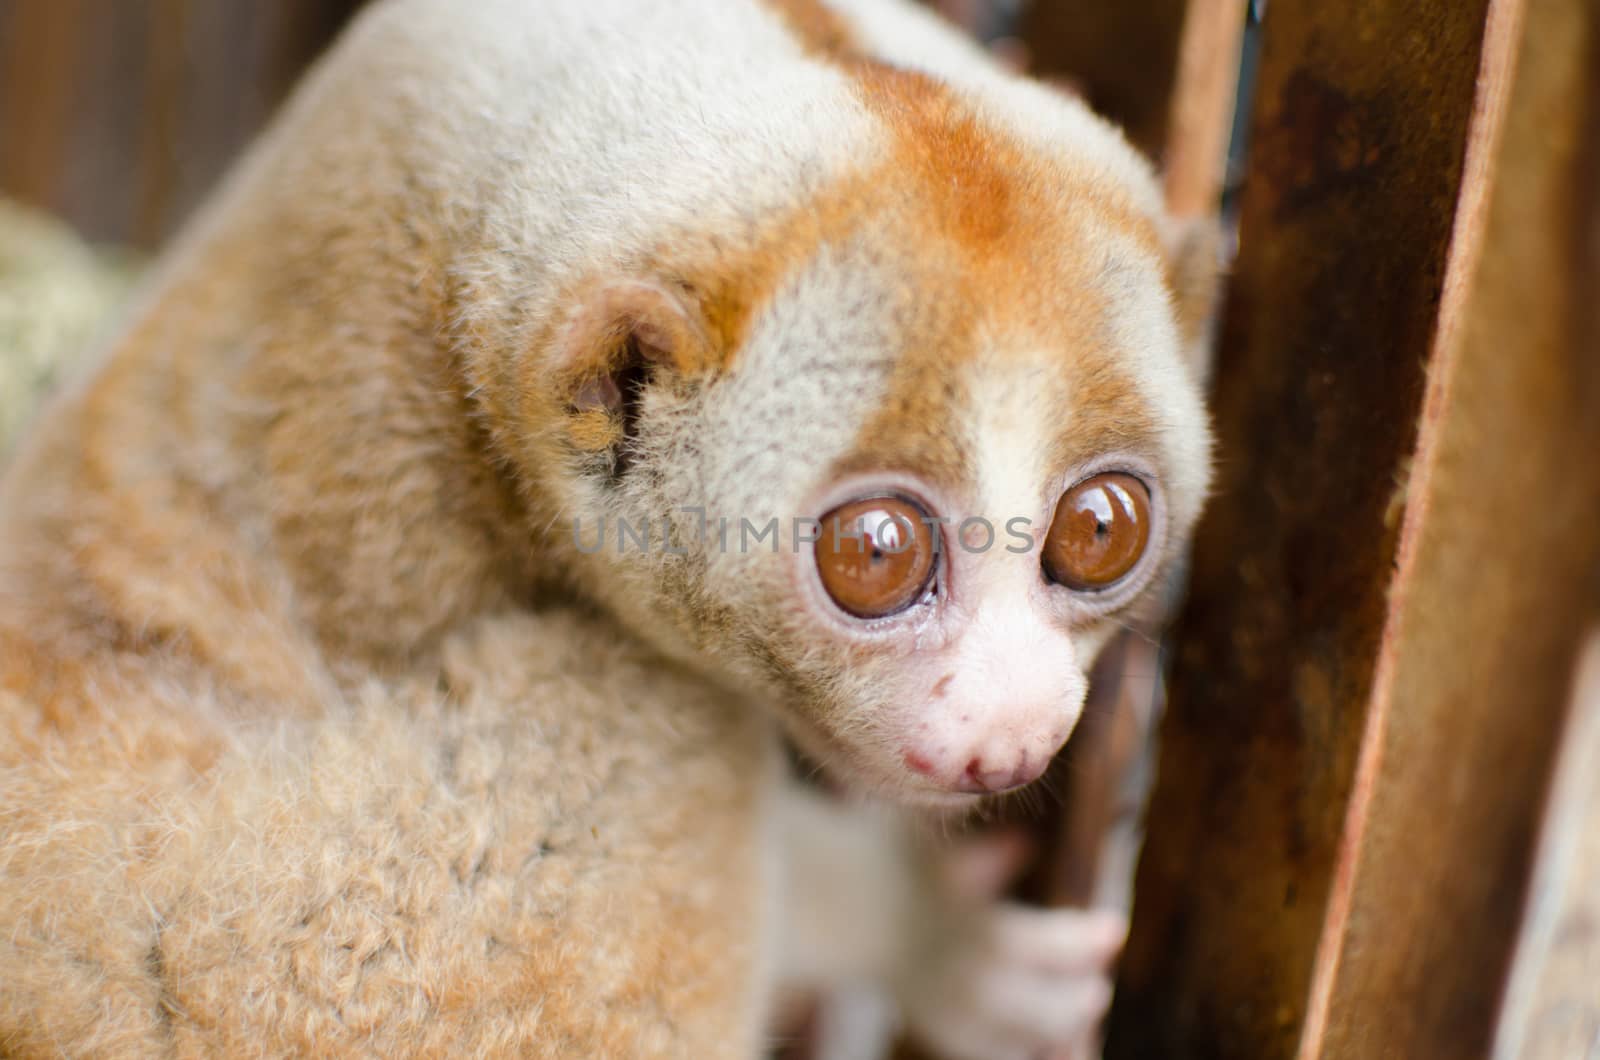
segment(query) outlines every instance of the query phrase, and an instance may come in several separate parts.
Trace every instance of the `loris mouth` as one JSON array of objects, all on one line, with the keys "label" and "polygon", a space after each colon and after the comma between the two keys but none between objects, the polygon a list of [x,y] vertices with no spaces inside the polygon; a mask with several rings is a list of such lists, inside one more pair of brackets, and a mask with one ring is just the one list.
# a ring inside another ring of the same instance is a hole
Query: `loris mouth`
[{"label": "loris mouth", "polygon": [[888,803],[911,809],[958,813],[977,808],[987,796],[982,793],[956,792],[928,785],[917,777],[890,769],[879,768],[874,762],[828,732],[804,720],[788,719],[788,731],[797,749],[849,792],[874,796]]}]

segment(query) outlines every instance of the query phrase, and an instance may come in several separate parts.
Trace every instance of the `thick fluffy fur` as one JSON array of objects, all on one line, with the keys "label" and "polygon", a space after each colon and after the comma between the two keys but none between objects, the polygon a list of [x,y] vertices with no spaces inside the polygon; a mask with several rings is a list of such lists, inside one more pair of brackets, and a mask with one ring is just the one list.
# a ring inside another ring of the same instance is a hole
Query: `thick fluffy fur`
[{"label": "thick fluffy fur", "polygon": [[762,820],[771,790],[771,748],[758,716],[582,616],[562,613],[487,621],[447,644],[437,681],[370,684],[314,722],[258,720],[201,736],[182,696],[133,697],[113,687],[115,719],[68,745],[46,737],[20,745],[37,757],[26,764],[7,754],[0,898],[0,1046],[7,1055],[339,1055],[754,1056],[761,1035],[760,952],[771,947]]},{"label": "thick fluffy fur", "polygon": [[[1198,333],[1184,241],[1162,215],[1150,172],[1116,135],[1077,105],[1002,73],[958,37],[898,0],[585,0],[386,0],[364,15],[171,254],[123,337],[48,416],[0,487],[0,772],[3,791],[0,1045],[23,1052],[213,1048],[426,1050],[447,1041],[560,1055],[749,1055],[774,958],[764,943],[774,715],[817,757],[886,795],[934,803],[986,754],[1040,765],[1072,729],[1088,663],[1110,629],[1149,598],[1197,513],[1207,480],[1205,425],[1183,343]],[[1153,556],[1119,592],[1091,601],[1045,583],[1033,558],[950,556],[927,606],[865,630],[829,614],[794,551],[714,547],[697,522],[816,516],[847,486],[910,484],[949,516],[1030,517],[1038,535],[1073,476],[1107,466],[1146,476],[1157,512]],[[571,529],[652,524],[657,548],[589,554]],[[950,775],[910,768],[929,747],[954,763]],[[576,599],[592,617],[528,615]]]}]

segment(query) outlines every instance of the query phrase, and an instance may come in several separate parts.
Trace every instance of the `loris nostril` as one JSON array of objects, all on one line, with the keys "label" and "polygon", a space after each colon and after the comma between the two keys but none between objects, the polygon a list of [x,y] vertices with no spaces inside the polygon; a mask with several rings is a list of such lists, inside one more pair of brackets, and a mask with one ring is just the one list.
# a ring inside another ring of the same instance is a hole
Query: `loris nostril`
[{"label": "loris nostril", "polygon": [[928,778],[949,791],[977,795],[1003,793],[1026,785],[1036,779],[1050,760],[1050,755],[1031,755],[1025,752],[1014,758],[1001,758],[1006,764],[998,767],[992,766],[980,755],[972,756],[958,774],[954,773],[943,754],[925,754],[915,749],[907,748],[902,751],[902,760],[909,771]]},{"label": "loris nostril", "polygon": [[959,790],[967,792],[997,794],[1025,786],[1039,776],[1042,770],[1025,755],[1014,766],[1007,768],[986,768],[984,763],[976,757],[970,760],[958,786]]}]

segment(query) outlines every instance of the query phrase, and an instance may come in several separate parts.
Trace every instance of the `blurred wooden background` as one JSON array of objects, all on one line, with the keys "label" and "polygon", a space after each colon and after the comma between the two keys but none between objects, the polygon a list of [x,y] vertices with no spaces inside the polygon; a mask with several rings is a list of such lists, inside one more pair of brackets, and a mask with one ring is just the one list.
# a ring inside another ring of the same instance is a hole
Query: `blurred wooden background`
[{"label": "blurred wooden background", "polygon": [[[361,0],[0,0],[0,193],[55,213],[92,240],[152,249],[169,237],[269,116],[305,68],[361,4]],[[1040,73],[1069,76],[1098,108],[1127,126],[1136,142],[1155,154],[1163,146],[1185,0],[1139,0],[1111,5],[1098,0],[1041,0],[1022,9],[1004,0],[939,0],[946,13],[986,35],[1021,33]]]},{"label": "blurred wooden background", "polygon": [[153,248],[171,235],[282,99],[308,61],[322,49],[358,5],[359,0],[0,0],[0,192],[63,217],[91,240]]}]

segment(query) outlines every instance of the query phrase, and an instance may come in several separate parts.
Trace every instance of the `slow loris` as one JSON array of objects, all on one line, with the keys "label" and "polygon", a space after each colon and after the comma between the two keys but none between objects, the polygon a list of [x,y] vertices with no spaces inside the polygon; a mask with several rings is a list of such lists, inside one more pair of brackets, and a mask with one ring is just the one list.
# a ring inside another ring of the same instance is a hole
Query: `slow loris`
[{"label": "slow loris", "polygon": [[18,1055],[529,1053],[550,1056],[753,1056],[774,984],[858,974],[888,980],[924,1037],[947,1055],[998,1058],[1085,1046],[1102,1005],[1117,926],[1091,915],[963,906],[922,873],[882,817],[820,804],[785,781],[780,731],[855,790],[883,801],[954,813],[1037,778],[1078,718],[1088,665],[1111,630],[1145,607],[1196,517],[1208,480],[1208,434],[1188,350],[1198,340],[1210,277],[1208,245],[1165,216],[1148,165],[1080,104],[1005,72],[930,16],[898,0],[382,0],[361,17],[174,248],[117,341],[43,417],[0,489],[0,1051]]}]

